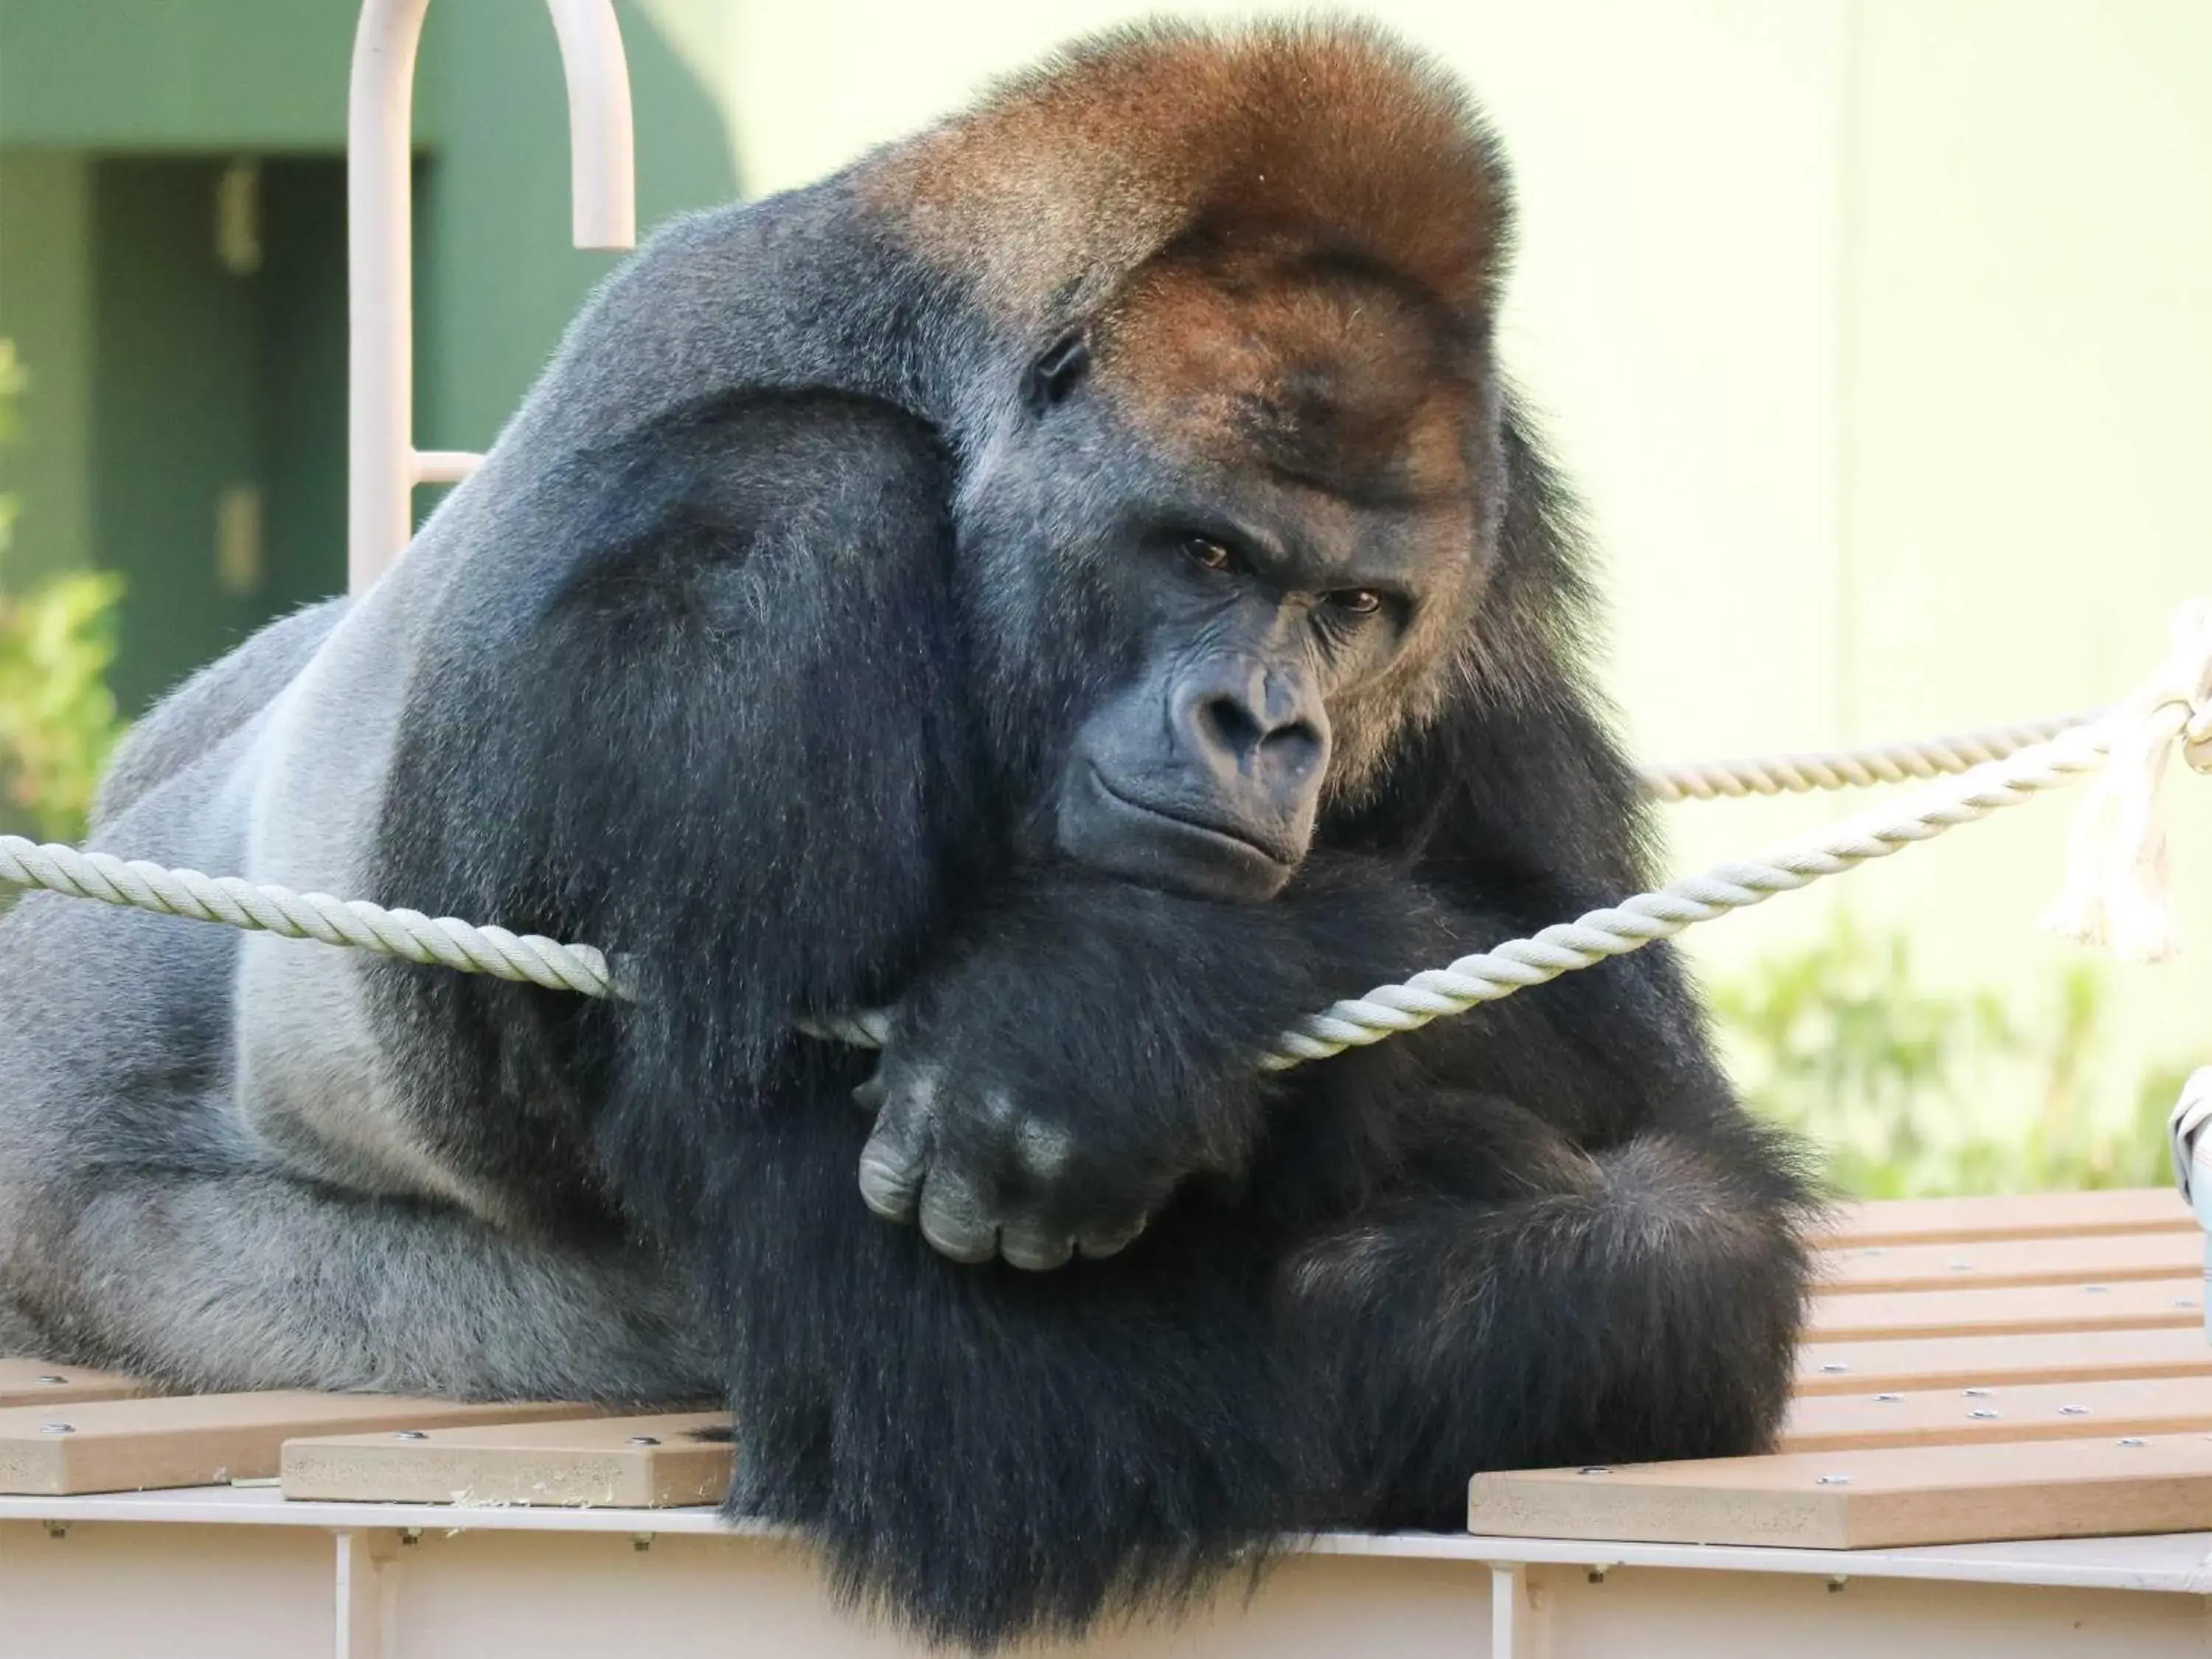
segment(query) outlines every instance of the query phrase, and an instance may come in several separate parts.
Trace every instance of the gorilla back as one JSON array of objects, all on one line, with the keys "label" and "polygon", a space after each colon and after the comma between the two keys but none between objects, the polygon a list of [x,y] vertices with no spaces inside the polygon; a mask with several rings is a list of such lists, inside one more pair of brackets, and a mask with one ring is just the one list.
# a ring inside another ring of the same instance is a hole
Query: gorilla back
[{"label": "gorilla back", "polygon": [[[1640,880],[1636,789],[1576,673],[1586,626],[1566,505],[1502,388],[1491,347],[1509,204],[1495,148],[1455,88],[1395,44],[1362,28],[1117,33],[1008,84],[974,110],[806,191],[673,223],[603,287],[488,459],[371,592],[282,623],[184,687],[136,732],[106,787],[94,837],[103,848],[590,940],[624,959],[635,1000],[611,1005],[34,896],[0,927],[0,1342],[208,1389],[285,1386],[730,1402],[744,1452],[732,1504],[816,1538],[838,1588],[933,1638],[983,1646],[1197,1591],[1240,1553],[1310,1527],[1458,1527],[1476,1468],[1751,1451],[1770,1437],[1784,1399],[1805,1273],[1800,1173],[1729,1097],[1676,963],[1658,947],[1416,1036],[1270,1079],[1255,1066],[1276,1030],[1334,998],[1573,914]],[[895,1021],[879,1060],[796,1035],[796,1019],[887,1004]]]}]

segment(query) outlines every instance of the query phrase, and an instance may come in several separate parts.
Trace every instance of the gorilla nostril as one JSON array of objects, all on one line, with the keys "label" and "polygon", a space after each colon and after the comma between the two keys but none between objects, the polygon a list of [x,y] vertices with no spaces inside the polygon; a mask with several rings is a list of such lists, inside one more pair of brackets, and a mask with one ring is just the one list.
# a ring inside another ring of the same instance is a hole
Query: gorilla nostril
[{"label": "gorilla nostril", "polygon": [[1242,763],[1263,746],[1268,737],[1256,717],[1241,701],[1231,696],[1216,696],[1205,699],[1195,712],[1201,735],[1212,744]]}]

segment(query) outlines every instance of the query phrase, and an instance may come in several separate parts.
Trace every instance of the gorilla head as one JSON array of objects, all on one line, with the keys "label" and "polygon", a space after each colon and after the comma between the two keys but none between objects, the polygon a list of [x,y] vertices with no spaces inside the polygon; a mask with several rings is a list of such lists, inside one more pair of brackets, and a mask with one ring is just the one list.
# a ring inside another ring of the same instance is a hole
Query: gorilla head
[{"label": "gorilla head", "polygon": [[[1335,122],[1314,119],[1310,98],[1279,108],[1247,97],[1178,166],[1189,208],[1172,237],[1105,284],[998,319],[1030,350],[997,367],[997,406],[961,489],[958,580],[1000,722],[1033,844],[1111,875],[1199,896],[1264,901],[1280,892],[1304,860],[1323,803],[1359,795],[1404,726],[1437,708],[1495,554],[1501,437],[1489,363],[1491,293],[1505,210],[1497,161],[1451,99],[1410,100],[1403,58],[1374,46],[1341,52]],[[1092,155],[1069,148],[1091,112],[1062,82],[1033,88],[1031,173],[1096,169]],[[1378,193],[1376,145],[1419,147],[1419,180]],[[1152,85],[1190,86],[1188,42],[1149,42]],[[1094,104],[1111,92],[1079,82]]]}]

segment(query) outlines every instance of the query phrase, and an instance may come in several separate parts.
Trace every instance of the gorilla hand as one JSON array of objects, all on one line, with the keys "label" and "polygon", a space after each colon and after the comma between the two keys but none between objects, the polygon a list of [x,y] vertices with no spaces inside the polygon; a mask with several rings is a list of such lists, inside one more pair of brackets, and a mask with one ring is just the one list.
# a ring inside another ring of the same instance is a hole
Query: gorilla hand
[{"label": "gorilla hand", "polygon": [[[1226,904],[1150,890],[1058,867],[1017,876],[902,995],[879,1070],[857,1097],[879,1115],[860,1164],[861,1194],[878,1216],[919,1224],[934,1248],[958,1261],[985,1261],[998,1254],[1020,1267],[1043,1268],[1123,1249],[1188,1175],[1241,1170],[1263,1133],[1269,1085],[1256,1061],[1288,1019],[1324,1001],[1294,896],[1267,904]],[[1329,982],[1371,984],[1364,969]]]},{"label": "gorilla hand", "polygon": [[1415,962],[1459,953],[1463,933],[1421,889],[1374,860],[1310,856],[1282,895],[1265,903],[1232,902],[1150,889],[1063,865],[1024,870],[1012,878],[903,993],[878,1072],[857,1096],[879,1116],[860,1163],[861,1194],[880,1217],[919,1224],[933,1247],[955,1260],[981,1261],[1000,1254],[1016,1266],[1040,1269],[1123,1249],[1188,1175],[1243,1170],[1263,1137],[1276,1085],[1258,1062],[1292,1019]]},{"label": "gorilla hand", "polygon": [[1094,1258],[1113,1255],[1134,1239],[1171,1187],[1176,1173],[1077,1127],[1092,1115],[1063,1092],[1049,1098],[994,1073],[976,1056],[926,1038],[894,1041],[875,1077],[856,1091],[856,1100],[877,1111],[877,1124],[860,1161],[860,1188],[869,1207],[888,1221],[916,1223],[932,1247],[956,1261],[982,1262],[1000,1255],[1016,1267],[1040,1270],[1060,1267],[1077,1253]]}]

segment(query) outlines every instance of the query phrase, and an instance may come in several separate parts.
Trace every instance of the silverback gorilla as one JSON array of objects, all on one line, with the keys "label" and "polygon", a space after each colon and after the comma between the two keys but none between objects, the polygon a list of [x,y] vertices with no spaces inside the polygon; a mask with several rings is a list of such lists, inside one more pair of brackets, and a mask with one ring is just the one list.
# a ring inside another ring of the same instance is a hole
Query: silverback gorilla
[{"label": "silverback gorilla", "polygon": [[[1460,1527],[1474,1469],[1745,1452],[1768,1437],[1784,1398],[1804,1275],[1798,1169],[1731,1099],[1677,963],[1657,948],[1377,1048],[1268,1077],[1255,1060],[1297,1015],[1620,896],[1642,880],[1636,786],[1577,677],[1586,628],[1569,514],[1492,356],[1510,203],[1496,148],[1453,83],[1388,39],[1358,27],[1111,34],[815,187],[673,223],[604,285],[488,459],[374,590],[283,620],[186,684],[141,725],[106,781],[94,842],[107,850],[592,941],[627,961],[635,1000],[616,1005],[35,896],[0,926],[0,1345],[214,1389],[292,1387],[730,1403],[742,1452],[732,1504],[816,1540],[838,1589],[934,1639],[983,1647],[1188,1594],[1270,1537],[1308,1528]],[[881,1058],[795,1034],[794,1021],[878,1005],[896,1012]]]}]

